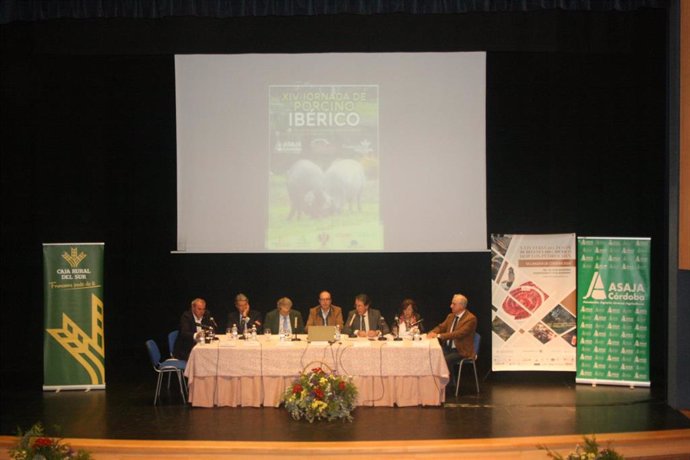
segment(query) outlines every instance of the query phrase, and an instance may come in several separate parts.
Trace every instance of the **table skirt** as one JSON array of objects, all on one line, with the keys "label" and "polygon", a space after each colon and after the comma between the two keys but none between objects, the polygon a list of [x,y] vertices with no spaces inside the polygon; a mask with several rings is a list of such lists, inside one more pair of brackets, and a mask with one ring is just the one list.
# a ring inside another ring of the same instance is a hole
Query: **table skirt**
[{"label": "table skirt", "polygon": [[[189,401],[196,407],[226,406],[231,407],[278,407],[285,390],[290,387],[296,377],[268,376],[245,376],[241,377],[215,376],[196,377],[189,383]],[[436,376],[354,376],[353,381],[358,390],[357,406],[436,406],[445,402],[445,388],[448,382],[447,378]]]}]

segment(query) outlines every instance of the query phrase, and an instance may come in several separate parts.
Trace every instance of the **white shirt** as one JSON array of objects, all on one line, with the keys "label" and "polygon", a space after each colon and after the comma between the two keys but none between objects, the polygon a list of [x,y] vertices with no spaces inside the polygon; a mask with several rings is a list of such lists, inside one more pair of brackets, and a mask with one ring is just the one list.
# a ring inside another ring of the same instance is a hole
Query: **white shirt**
[{"label": "white shirt", "polygon": [[327,320],[328,316],[330,313],[330,307],[329,310],[324,311],[323,309],[320,309],[321,314],[324,324],[327,324]]},{"label": "white shirt", "polygon": [[[282,328],[286,333],[291,334],[292,334],[292,324],[291,326],[289,315],[285,316],[281,315],[279,315],[279,330]],[[284,326],[287,324],[287,327]]]},{"label": "white shirt", "polygon": [[[464,314],[466,310],[463,310],[461,313],[456,315],[457,322],[454,318],[454,323],[456,323],[455,325],[459,324],[460,320]],[[449,340],[450,340],[452,349],[456,349],[455,343],[454,340],[446,339]],[[453,326],[453,324],[451,324],[451,329]],[[452,330],[451,330],[448,332],[452,332]]]},{"label": "white shirt", "polygon": [[[356,335],[360,330],[367,332],[370,330],[369,326],[368,315],[368,311],[362,315],[356,314],[353,317],[353,321],[352,319],[350,327],[355,327],[358,328],[353,330]],[[363,319],[363,329],[359,329],[360,327],[360,315]]]},{"label": "white shirt", "polygon": [[[398,321],[398,329],[399,327],[398,333],[400,336],[404,335],[408,331],[407,327],[407,323],[403,319]],[[409,331],[413,333],[419,330],[417,326],[413,326]]]},{"label": "white shirt", "polygon": [[199,334],[203,329],[200,325],[202,321],[203,317],[203,315],[201,318],[197,317],[193,312],[193,316],[195,321],[196,327],[196,331],[194,335],[194,340],[197,340],[199,336]]}]

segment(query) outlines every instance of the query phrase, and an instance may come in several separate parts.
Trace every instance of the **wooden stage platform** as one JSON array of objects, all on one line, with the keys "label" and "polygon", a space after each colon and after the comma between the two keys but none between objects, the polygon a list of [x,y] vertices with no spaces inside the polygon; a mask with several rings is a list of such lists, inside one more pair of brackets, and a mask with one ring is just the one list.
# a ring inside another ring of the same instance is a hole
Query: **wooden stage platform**
[{"label": "wooden stage platform", "polygon": [[[545,451],[538,449],[542,445],[562,454],[568,454],[582,438],[577,435],[541,436],[463,440],[392,441],[310,442],[195,441],[124,440],[69,438],[65,440],[75,448],[84,448],[91,452],[96,459],[104,460],[144,458],[148,459],[249,458],[273,459],[324,458],[335,459],[370,458],[383,459],[404,458],[427,459],[438,457],[472,459],[546,459]],[[628,459],[654,459],[659,460],[690,459],[690,429],[647,432],[618,433],[601,435],[596,438],[603,445],[609,444]],[[16,439],[8,436],[0,436],[0,458],[9,458],[6,451]]]},{"label": "wooden stage platform", "polygon": [[595,435],[602,446],[608,443],[628,459],[690,459],[690,418],[669,407],[654,389],[575,385],[573,373],[504,373],[491,375],[484,381],[480,395],[474,394],[473,380],[463,379],[460,396],[456,399],[449,390],[445,405],[440,407],[378,408],[362,407],[354,411],[355,422],[310,423],[293,421],[283,408],[221,408],[201,409],[182,404],[174,386],[164,392],[161,405],[153,406],[154,375],[131,380],[109,383],[106,391],[45,393],[38,388],[3,387],[0,396],[0,458],[7,458],[7,449],[13,442],[17,425],[25,429],[40,419],[48,429],[58,424],[62,436],[75,447],[87,448],[97,459],[230,458],[254,457],[265,458],[421,458],[546,459],[547,455],[536,446],[545,445],[561,453],[571,452],[584,435]]}]

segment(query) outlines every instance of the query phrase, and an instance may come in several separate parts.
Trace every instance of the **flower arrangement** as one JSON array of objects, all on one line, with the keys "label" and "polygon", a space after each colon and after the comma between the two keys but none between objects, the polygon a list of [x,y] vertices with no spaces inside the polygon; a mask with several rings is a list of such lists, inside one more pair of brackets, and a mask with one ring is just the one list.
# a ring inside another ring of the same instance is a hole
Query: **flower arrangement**
[{"label": "flower arrangement", "polygon": [[332,372],[326,372],[320,366],[308,372],[303,372],[295,382],[285,391],[282,400],[293,419],[298,420],[304,418],[311,423],[315,420],[326,420],[330,421],[341,419],[349,421],[353,420],[351,413],[354,409],[357,393],[357,389],[350,379],[339,376]]},{"label": "flower arrangement", "polygon": [[92,458],[90,454],[84,450],[74,451],[69,444],[63,443],[61,439],[49,437],[45,435],[43,427],[41,423],[35,423],[29,430],[23,433],[19,428],[17,434],[19,438],[17,443],[13,448],[9,449],[10,458],[17,460],[73,460],[88,460]]},{"label": "flower arrangement", "polygon": [[569,453],[566,457],[552,451],[547,446],[539,446],[540,449],[547,451],[547,456],[553,459],[560,460],[624,460],[624,457],[609,447],[601,449],[594,435],[590,438],[583,436],[584,444],[582,445],[578,444],[573,452]]}]

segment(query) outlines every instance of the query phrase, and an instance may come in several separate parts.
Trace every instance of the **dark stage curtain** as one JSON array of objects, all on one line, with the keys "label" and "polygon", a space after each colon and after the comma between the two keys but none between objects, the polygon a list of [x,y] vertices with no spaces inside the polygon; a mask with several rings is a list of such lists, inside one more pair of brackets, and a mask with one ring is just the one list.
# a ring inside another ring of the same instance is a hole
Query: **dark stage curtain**
[{"label": "dark stage curtain", "polygon": [[666,8],[669,3],[665,0],[501,0],[378,0],[223,0],[210,1],[200,0],[33,0],[5,0],[0,3],[0,24],[18,21],[38,21],[52,19],[95,19],[118,18],[153,19],[169,17],[203,17],[220,18],[258,16],[304,16],[346,14],[366,15],[399,13],[412,14],[450,14],[480,12],[504,12],[549,10],[558,9],[570,11],[628,11],[644,8]]}]

